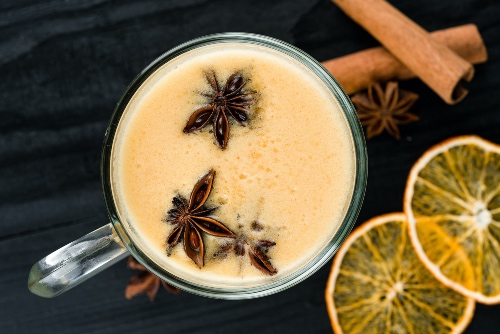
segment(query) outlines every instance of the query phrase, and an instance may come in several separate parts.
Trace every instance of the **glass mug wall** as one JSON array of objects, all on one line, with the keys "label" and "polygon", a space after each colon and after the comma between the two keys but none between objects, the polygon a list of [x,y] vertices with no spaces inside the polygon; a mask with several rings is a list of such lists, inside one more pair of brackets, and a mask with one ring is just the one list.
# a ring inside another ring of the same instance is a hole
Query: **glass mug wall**
[{"label": "glass mug wall", "polygon": [[[331,75],[313,58],[291,45],[269,37],[243,33],[222,33],[198,38],[172,49],[150,64],[131,84],[115,109],[104,140],[101,167],[103,191],[111,223],[52,253],[34,265],[29,276],[28,286],[33,293],[45,297],[54,297],[68,290],[128,255],[132,255],[157,276],[180,289],[203,296],[228,299],[254,298],[278,292],[296,284],[313,274],[334,255],[351,230],[361,206],[367,178],[367,159],[363,133],[349,98]],[[202,228],[196,232],[205,243],[204,266],[183,253],[183,232],[177,236],[169,234],[179,226],[168,210],[190,205],[190,191],[205,173],[211,170],[215,171],[206,203],[220,208],[206,215],[220,220],[232,235],[227,238],[204,234]],[[256,263],[248,260],[237,247],[245,249],[247,254],[268,250],[277,272],[270,275],[258,270]],[[195,112],[210,130],[185,134],[182,130],[186,121]],[[239,102],[233,110],[224,109],[230,122],[212,113],[223,99]],[[166,155],[159,165],[157,170],[147,162],[158,154]],[[216,256],[219,249],[231,249],[224,259]],[[187,117],[176,123],[178,116],[188,110]],[[327,104],[334,111],[321,114]],[[260,173],[271,174],[264,182]],[[249,214],[240,208],[246,205]],[[141,116],[149,113],[153,119]]]}]

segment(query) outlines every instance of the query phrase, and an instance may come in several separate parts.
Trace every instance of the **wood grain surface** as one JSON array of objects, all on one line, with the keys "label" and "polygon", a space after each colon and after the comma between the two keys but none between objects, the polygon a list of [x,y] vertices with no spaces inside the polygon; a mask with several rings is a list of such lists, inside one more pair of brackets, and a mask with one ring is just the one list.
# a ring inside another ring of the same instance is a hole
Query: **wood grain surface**
[{"label": "wood grain surface", "polygon": [[[0,333],[331,333],[331,329],[323,296],[329,269],[328,265],[303,283],[273,296],[248,301],[225,301],[208,299],[185,293],[174,296],[162,290],[152,304],[142,295],[128,302],[122,293],[131,273],[122,262],[98,275],[79,287],[55,299],[43,299],[31,294],[26,287],[27,277],[31,265],[50,252],[106,223],[106,212],[101,192],[99,169],[101,146],[107,124],[114,107],[127,86],[142,69],[165,51],[189,39],[216,32],[243,31],[264,34],[293,43],[321,61],[378,45],[376,41],[328,0],[256,0],[234,1],[172,0],[168,1],[136,0],[2,0],[0,6],[0,252],[4,262],[0,277]],[[376,215],[401,210],[406,177],[413,163],[430,146],[454,135],[475,134],[500,144],[500,3],[495,0],[392,0],[391,3],[429,31],[475,22],[484,39],[489,53],[489,62],[478,66],[467,97],[456,106],[448,106],[418,79],[402,82],[402,87],[419,93],[421,97],[413,109],[422,119],[418,122],[402,127],[402,140],[398,142],[386,134],[368,141],[369,179],[366,197],[358,224]],[[479,306],[467,333],[499,333],[500,306]]]}]

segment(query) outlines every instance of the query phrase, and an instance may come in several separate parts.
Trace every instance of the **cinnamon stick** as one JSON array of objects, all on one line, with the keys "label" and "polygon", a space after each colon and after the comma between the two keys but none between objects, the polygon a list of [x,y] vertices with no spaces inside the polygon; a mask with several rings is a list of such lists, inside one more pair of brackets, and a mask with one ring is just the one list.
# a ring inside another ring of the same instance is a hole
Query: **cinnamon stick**
[{"label": "cinnamon stick", "polygon": [[349,16],[378,40],[381,44],[441,97],[447,104],[455,104],[464,98],[468,92],[463,85],[463,81],[470,81],[474,74],[473,66],[448,48],[431,37],[430,34],[386,1],[382,0],[331,0]]},{"label": "cinnamon stick", "polygon": [[[322,62],[322,64],[337,80],[349,95],[368,88],[370,84],[378,82],[385,82],[393,80],[407,80],[417,76],[383,47],[375,47],[344,56]],[[487,52],[483,41],[476,25],[472,24],[465,25],[432,32],[431,35],[435,40],[445,45],[456,53],[461,57],[470,63],[475,64],[484,63],[487,59]]]}]

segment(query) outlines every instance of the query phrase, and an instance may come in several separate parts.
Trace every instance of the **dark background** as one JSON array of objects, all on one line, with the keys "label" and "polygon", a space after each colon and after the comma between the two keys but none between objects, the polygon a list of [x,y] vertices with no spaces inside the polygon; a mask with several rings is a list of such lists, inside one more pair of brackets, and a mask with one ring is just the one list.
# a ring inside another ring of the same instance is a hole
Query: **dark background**
[{"label": "dark background", "polygon": [[[127,86],[144,67],[165,51],[187,40],[211,33],[229,31],[243,31],[264,34],[289,42],[303,49],[321,61],[377,45],[376,41],[327,0],[231,1],[178,0],[174,1],[106,0],[2,0],[0,7],[0,252],[3,263],[0,267],[0,333],[159,333],[285,333],[330,333],[331,329],[323,295],[329,269],[329,264],[298,286],[272,296],[250,301],[223,301],[204,298],[185,293],[175,296],[161,290],[153,304],[143,294],[128,302],[122,293],[132,272],[122,262],[56,299],[48,300],[32,295],[26,287],[28,272],[33,263],[59,247],[107,223],[106,210],[101,192],[99,170],[101,146],[105,130],[114,107]],[[413,163],[430,146],[455,135],[476,134],[500,144],[500,2],[493,0],[428,0],[424,1],[392,0],[393,4],[429,31],[469,23],[477,24],[490,54],[488,62],[477,66],[475,78],[470,85],[470,95],[456,106],[448,106],[418,80],[403,82],[402,87],[419,93],[421,97],[412,110],[422,118],[419,122],[402,127],[402,140],[398,142],[386,134],[368,141],[369,181],[365,201],[357,224],[380,214],[401,210],[406,177]],[[476,314],[466,333],[499,333],[500,306],[477,305]]]}]

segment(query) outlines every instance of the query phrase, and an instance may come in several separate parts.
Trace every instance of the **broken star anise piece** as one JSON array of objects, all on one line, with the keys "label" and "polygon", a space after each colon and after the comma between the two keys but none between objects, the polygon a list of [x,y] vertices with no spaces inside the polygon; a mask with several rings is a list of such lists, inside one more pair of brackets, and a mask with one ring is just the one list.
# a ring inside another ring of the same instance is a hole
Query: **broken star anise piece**
[{"label": "broken star anise piece", "polygon": [[404,90],[398,88],[398,82],[388,82],[385,87],[385,90],[377,83],[370,86],[366,92],[358,93],[352,96],[351,99],[357,110],[361,124],[367,127],[366,130],[368,139],[380,134],[384,129],[396,139],[400,140],[400,132],[398,128],[398,124],[405,124],[416,121],[420,118],[414,114],[407,112],[419,97],[418,94]]},{"label": "broken star anise piece", "polygon": [[[249,253],[249,257],[252,264],[258,269],[265,274],[269,275],[273,275],[277,273],[277,271],[270,262],[269,257],[265,254],[263,246],[258,246],[256,247],[250,247]],[[271,244],[274,245],[274,243]]]},{"label": "broken star anise piece", "polygon": [[229,122],[228,118],[230,117],[241,126],[245,126],[248,119],[248,107],[253,104],[253,93],[243,93],[243,89],[247,82],[239,72],[233,73],[227,80],[224,87],[220,88],[215,73],[212,71],[205,74],[212,91],[211,94],[203,94],[210,99],[210,104],[196,110],[190,117],[184,129],[184,133],[189,133],[203,129],[206,126],[213,121],[213,132],[217,146],[224,150],[227,146],[229,135]]},{"label": "broken star anise piece", "polygon": [[215,171],[211,170],[197,182],[192,191],[189,202],[180,195],[174,197],[172,202],[174,207],[168,212],[167,222],[176,226],[168,237],[166,242],[169,250],[183,240],[184,250],[188,257],[192,259],[199,268],[203,267],[204,263],[204,255],[205,251],[202,236],[202,232],[218,237],[235,238],[235,234],[222,223],[208,216],[211,213],[217,208],[208,208],[204,205],[210,194],[215,176]]},{"label": "broken star anise piece", "polygon": [[250,240],[244,235],[238,235],[237,237],[226,243],[221,245],[213,255],[214,258],[224,259],[232,251],[236,256],[241,257],[248,253],[251,264],[265,274],[269,275],[273,275],[277,273],[277,271],[271,263],[269,258],[266,253],[271,247],[276,245],[276,243],[272,241],[263,239],[255,241]]},{"label": "broken star anise piece", "polygon": [[167,283],[149,271],[131,256],[130,255],[127,261],[127,266],[131,269],[141,271],[131,278],[125,290],[125,298],[130,299],[142,293],[146,293],[150,301],[154,301],[154,299],[159,289],[160,284],[169,292],[177,295],[180,291],[179,289]]}]

